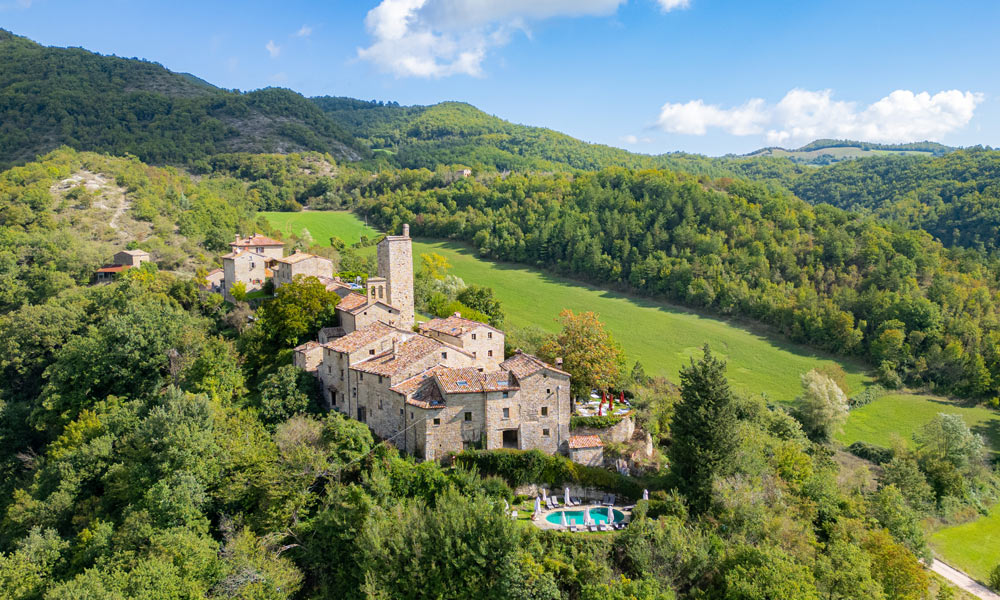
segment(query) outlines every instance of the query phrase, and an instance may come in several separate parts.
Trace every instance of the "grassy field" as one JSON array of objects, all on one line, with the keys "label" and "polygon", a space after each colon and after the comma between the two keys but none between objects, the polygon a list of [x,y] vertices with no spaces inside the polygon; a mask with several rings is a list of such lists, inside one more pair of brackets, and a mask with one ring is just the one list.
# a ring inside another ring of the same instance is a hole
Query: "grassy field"
[{"label": "grassy field", "polygon": [[352,213],[344,212],[322,212],[304,211],[300,212],[260,212],[273,227],[286,235],[291,233],[299,236],[303,229],[308,229],[316,244],[329,245],[331,236],[336,236],[348,244],[358,243],[362,234],[372,236],[379,235],[377,231],[367,226]]},{"label": "grassy field", "polygon": [[[468,246],[451,242],[414,241],[415,264],[421,253],[435,252],[446,257],[453,266],[453,273],[469,282],[492,287],[502,302],[510,325],[520,326],[535,325],[552,332],[558,331],[557,315],[564,308],[595,311],[627,352],[630,362],[640,360],[648,374],[665,375],[676,381],[679,368],[699,353],[705,342],[729,361],[729,379],[735,390],[747,393],[764,393],[771,400],[791,402],[800,391],[799,374],[833,360],[814,351],[767,336],[744,326],[705,316],[666,304],[593,287],[518,265],[491,262],[478,258]],[[338,234],[342,239],[358,239],[365,226],[353,215],[341,212],[304,212],[300,213],[264,213],[279,227],[288,224],[299,229],[307,227],[317,242]],[[862,390],[868,380],[859,365],[843,362],[853,393]]]},{"label": "grassy field", "polygon": [[960,414],[973,431],[981,434],[995,451],[1000,449],[1000,414],[982,406],[964,406],[943,398],[910,394],[891,394],[883,397],[868,405],[852,411],[842,434],[837,439],[846,445],[859,440],[887,447],[891,446],[892,435],[895,434],[912,444],[912,434],[939,413]]},{"label": "grassy field", "polygon": [[931,535],[930,543],[936,554],[949,564],[966,572],[981,582],[987,582],[991,570],[1000,563],[1000,509],[995,508],[990,515],[965,524],[940,530]]}]

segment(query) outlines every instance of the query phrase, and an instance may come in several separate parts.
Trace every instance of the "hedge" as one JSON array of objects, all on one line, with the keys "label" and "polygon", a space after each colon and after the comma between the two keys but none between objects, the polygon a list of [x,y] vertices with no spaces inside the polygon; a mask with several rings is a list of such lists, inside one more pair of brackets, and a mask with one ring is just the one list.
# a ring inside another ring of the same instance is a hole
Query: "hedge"
[{"label": "hedge", "polygon": [[604,429],[612,427],[618,424],[622,421],[623,417],[614,415],[590,416],[585,416],[575,415],[571,417],[570,429],[585,428]]},{"label": "hedge", "polygon": [[527,484],[542,484],[554,487],[560,487],[568,483],[600,489],[634,499],[641,497],[642,489],[650,487],[650,483],[643,479],[624,476],[608,469],[586,466],[575,463],[564,457],[548,455],[538,450],[523,451],[507,449],[501,450],[474,450],[464,451],[453,458],[455,462],[469,468],[475,467],[481,475],[495,475],[501,477],[513,488]]},{"label": "hedge", "polygon": [[893,458],[895,452],[891,449],[861,441],[857,441],[848,446],[848,451],[855,456],[868,460],[878,465],[881,465],[890,462]]},{"label": "hedge", "polygon": [[849,408],[853,409],[861,407],[871,403],[886,394],[887,390],[883,387],[879,385],[872,385],[853,397],[849,401]]}]

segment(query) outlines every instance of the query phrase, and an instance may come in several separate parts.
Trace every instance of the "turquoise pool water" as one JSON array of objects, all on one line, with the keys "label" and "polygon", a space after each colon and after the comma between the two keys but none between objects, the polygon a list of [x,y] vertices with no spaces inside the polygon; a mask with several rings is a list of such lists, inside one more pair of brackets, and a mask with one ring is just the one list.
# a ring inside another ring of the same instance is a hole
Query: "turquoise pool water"
[{"label": "turquoise pool water", "polygon": [[[550,513],[546,517],[546,521],[553,524],[560,525],[562,522],[562,514],[565,514],[567,524],[584,525],[584,510],[561,510]],[[590,516],[593,521],[598,524],[608,522],[608,514],[606,508],[590,509]],[[613,510],[613,522],[623,522],[625,514],[618,510]]]}]

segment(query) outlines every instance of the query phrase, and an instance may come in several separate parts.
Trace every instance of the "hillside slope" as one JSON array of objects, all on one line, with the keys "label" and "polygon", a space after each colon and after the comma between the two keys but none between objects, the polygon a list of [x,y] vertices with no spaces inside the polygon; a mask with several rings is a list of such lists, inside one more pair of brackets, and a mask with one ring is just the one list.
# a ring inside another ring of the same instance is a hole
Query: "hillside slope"
[{"label": "hillside slope", "polygon": [[187,164],[220,152],[289,152],[311,150],[329,153],[339,159],[356,160],[366,155],[366,149],[301,95],[286,89],[266,89],[245,93],[221,90],[190,75],[174,73],[155,63],[96,54],[79,48],[47,47],[0,29],[0,167],[22,163],[62,145],[119,155],[129,153],[147,162]]}]

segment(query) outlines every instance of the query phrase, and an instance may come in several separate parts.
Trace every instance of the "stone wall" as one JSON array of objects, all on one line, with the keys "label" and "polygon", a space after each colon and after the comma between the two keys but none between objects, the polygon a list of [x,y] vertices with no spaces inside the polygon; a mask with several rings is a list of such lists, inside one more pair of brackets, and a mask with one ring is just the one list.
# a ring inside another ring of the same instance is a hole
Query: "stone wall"
[{"label": "stone wall", "polygon": [[243,254],[234,258],[223,259],[224,280],[223,287],[223,295],[229,301],[234,301],[230,293],[232,286],[238,282],[244,282],[247,292],[258,290],[262,288],[265,281],[266,258],[252,254]]},{"label": "stone wall", "polygon": [[604,443],[622,443],[631,440],[635,430],[635,424],[631,416],[626,415],[618,424],[608,428],[601,428],[579,427],[572,430],[572,435],[598,435]]},{"label": "stone wall", "polygon": [[[518,450],[538,449],[551,454],[563,451],[568,443],[570,411],[568,377],[547,375],[547,371],[540,371],[519,381],[521,390],[509,393],[509,398],[503,398],[500,392],[491,393],[487,403],[486,428],[486,449],[503,449],[503,430],[518,430]],[[503,408],[509,409],[508,418],[503,415]]]},{"label": "stone wall", "polygon": [[592,467],[602,467],[604,463],[603,448],[599,446],[592,448],[579,448],[570,450],[570,458],[573,462]]}]

